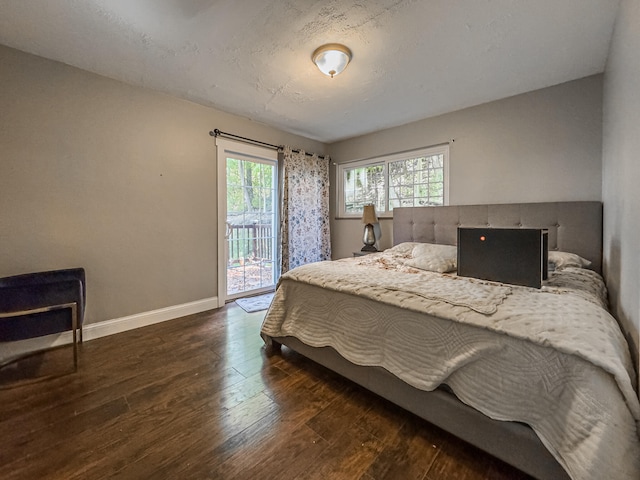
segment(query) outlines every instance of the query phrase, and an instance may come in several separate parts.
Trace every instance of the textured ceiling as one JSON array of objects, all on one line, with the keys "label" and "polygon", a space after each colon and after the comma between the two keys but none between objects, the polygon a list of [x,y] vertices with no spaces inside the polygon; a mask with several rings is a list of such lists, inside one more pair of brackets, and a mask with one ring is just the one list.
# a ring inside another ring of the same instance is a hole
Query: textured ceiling
[{"label": "textured ceiling", "polygon": [[[619,0],[611,0],[263,0],[2,0],[0,11],[0,43],[125,82],[155,89],[328,143],[598,73],[604,70]],[[331,42],[345,43],[353,52],[353,61],[342,74],[332,79],[321,74],[309,59],[316,46]]]}]

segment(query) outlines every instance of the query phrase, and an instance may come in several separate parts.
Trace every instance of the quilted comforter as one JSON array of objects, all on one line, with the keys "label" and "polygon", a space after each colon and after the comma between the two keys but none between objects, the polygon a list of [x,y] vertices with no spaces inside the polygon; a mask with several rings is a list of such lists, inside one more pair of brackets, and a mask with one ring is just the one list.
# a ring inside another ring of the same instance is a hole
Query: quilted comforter
[{"label": "quilted comforter", "polygon": [[540,290],[412,269],[395,256],[382,253],[359,258],[301,266],[283,275],[262,327],[263,337],[293,336],[313,347],[331,346],[346,359],[358,365],[383,367],[410,385],[428,391],[446,383],[460,400],[496,420],[518,421],[529,424],[572,479],[640,479],[640,406],[633,381],[635,375],[626,341],[615,319],[607,312],[605,284],[596,272],[575,267],[555,272]]}]

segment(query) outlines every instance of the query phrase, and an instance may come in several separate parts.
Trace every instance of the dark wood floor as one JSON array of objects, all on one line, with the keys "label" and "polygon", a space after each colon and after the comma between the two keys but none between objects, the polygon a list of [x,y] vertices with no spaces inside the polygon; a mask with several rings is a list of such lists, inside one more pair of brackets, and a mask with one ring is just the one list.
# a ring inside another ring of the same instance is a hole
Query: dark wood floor
[{"label": "dark wood floor", "polygon": [[529,477],[283,347],[282,354],[267,356],[258,333],[264,312],[248,314],[232,303],[225,308],[87,342],[81,348],[79,370],[71,373],[71,348],[59,348],[0,371],[0,479],[271,479],[461,479],[525,479]]}]

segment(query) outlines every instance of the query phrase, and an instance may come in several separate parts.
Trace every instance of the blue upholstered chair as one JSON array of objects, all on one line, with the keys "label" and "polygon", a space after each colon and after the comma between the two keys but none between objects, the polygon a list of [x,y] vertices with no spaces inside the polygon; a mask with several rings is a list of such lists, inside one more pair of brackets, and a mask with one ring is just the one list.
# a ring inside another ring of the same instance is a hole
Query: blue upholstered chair
[{"label": "blue upholstered chair", "polygon": [[[82,343],[82,326],[86,302],[85,273],[83,268],[69,269],[32,273],[0,278],[0,342],[17,341],[71,330],[73,334],[74,367],[77,367],[77,350],[78,338]],[[5,364],[18,360],[14,358]]]}]

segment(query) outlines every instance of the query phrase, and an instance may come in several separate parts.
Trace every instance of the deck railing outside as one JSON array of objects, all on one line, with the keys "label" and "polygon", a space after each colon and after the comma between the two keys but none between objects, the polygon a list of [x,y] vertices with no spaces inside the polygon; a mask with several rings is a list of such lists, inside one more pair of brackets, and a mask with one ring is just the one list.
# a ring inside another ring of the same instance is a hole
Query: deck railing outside
[{"label": "deck railing outside", "polygon": [[257,223],[233,224],[227,223],[227,237],[229,256],[227,267],[227,288],[228,294],[234,294],[271,286],[275,283],[274,273],[275,261],[272,246],[274,232],[271,224],[261,224]]},{"label": "deck railing outside", "polygon": [[228,231],[229,257],[229,265],[235,265],[242,262],[268,259],[272,261],[272,226],[269,224],[246,224],[244,225],[227,225]]}]

